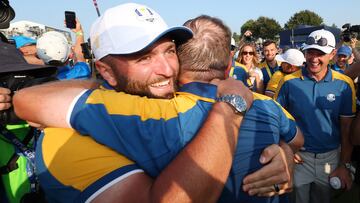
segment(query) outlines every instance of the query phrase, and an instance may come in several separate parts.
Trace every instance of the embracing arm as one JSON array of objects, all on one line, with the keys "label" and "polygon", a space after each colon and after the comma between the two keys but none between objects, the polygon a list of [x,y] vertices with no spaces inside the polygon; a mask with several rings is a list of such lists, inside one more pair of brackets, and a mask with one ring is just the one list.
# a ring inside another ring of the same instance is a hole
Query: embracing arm
[{"label": "embracing arm", "polygon": [[[214,103],[214,105],[201,129],[195,137],[180,153],[161,173],[155,180],[152,180],[144,174],[136,174],[131,176],[124,181],[122,181],[99,196],[96,200],[100,202],[104,199],[112,201],[109,197],[115,200],[121,199],[125,202],[216,202],[222,190],[230,170],[236,145],[239,127],[242,119],[241,115],[235,114],[233,109],[227,104],[222,102]],[[250,106],[252,102],[252,95],[250,90],[245,97],[250,96],[251,98],[245,98]],[[231,94],[237,93],[232,91],[225,92]],[[126,188],[124,193],[122,188]]]},{"label": "embracing arm", "polygon": [[17,91],[13,98],[13,103],[15,112],[21,119],[46,126],[69,127],[66,121],[66,115],[71,103],[78,94],[86,89],[95,88],[99,86],[97,82],[89,80],[70,80],[66,81],[59,81],[47,83],[26,88]]},{"label": "embracing arm", "polygon": [[351,140],[353,145],[360,145],[360,110],[357,114],[356,118],[353,120],[351,130]]}]

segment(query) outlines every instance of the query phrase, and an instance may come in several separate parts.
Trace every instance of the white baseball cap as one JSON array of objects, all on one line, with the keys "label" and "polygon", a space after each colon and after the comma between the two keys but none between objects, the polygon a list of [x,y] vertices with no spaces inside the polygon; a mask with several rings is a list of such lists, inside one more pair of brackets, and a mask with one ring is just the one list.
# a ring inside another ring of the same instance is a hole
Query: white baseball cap
[{"label": "white baseball cap", "polygon": [[321,51],[327,54],[331,53],[335,48],[336,43],[334,35],[329,31],[322,29],[320,30],[313,31],[312,34],[311,32],[307,39],[306,44],[303,49],[303,50],[312,49],[316,49]]},{"label": "white baseball cap", "polygon": [[282,54],[276,55],[275,59],[280,62],[286,62],[292,65],[297,66],[302,66],[305,61],[305,59],[304,54],[300,51],[296,49],[289,49]]},{"label": "white baseball cap", "polygon": [[58,61],[62,63],[66,62],[69,56],[71,47],[70,46],[64,34],[54,31],[50,31],[45,33],[39,38],[38,38],[36,46],[37,50],[37,54],[39,58],[43,60],[45,64],[49,64],[49,62],[54,61]]},{"label": "white baseball cap", "polygon": [[166,35],[171,37],[177,45],[184,43],[193,36],[191,30],[183,26],[169,27],[157,12],[147,6],[133,3],[125,3],[106,10],[103,15],[94,22],[91,28],[90,35],[91,47],[97,60],[98,60],[109,54],[130,54],[138,52],[147,48],[162,37]]}]

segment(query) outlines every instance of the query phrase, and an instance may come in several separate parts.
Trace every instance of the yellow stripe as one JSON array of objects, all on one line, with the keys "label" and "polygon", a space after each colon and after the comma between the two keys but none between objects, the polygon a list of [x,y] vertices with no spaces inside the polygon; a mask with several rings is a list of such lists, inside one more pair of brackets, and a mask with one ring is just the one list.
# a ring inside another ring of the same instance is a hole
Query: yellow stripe
[{"label": "yellow stripe", "polygon": [[280,71],[276,71],[270,79],[266,88],[267,91],[270,91],[275,92],[281,79],[286,75]]},{"label": "yellow stripe", "polygon": [[211,99],[201,97],[188,93],[178,93],[174,98],[170,100],[166,99],[151,99],[146,97],[142,97],[126,94],[121,92],[105,91],[99,90],[95,90],[92,94],[87,101],[88,104],[101,104],[103,101],[108,111],[111,114],[115,114],[129,116],[139,116],[143,122],[148,119],[161,119],[168,120],[177,117],[179,113],[184,113],[195,106],[197,101],[200,100],[210,102],[214,101]]},{"label": "yellow stripe", "polygon": [[284,83],[285,82],[289,80],[297,78],[301,78],[302,76],[302,69],[299,70],[290,74],[288,74],[281,79],[279,83],[276,91],[274,95],[274,100],[277,100],[279,92],[281,88]]},{"label": "yellow stripe", "polygon": [[333,70],[330,71],[332,71],[332,75],[333,79],[336,79],[341,80],[348,84],[350,86],[352,94],[352,112],[355,113],[356,111],[356,96],[354,84],[352,79],[345,75]]},{"label": "yellow stripe", "polygon": [[268,73],[270,79],[272,76],[272,74],[268,66],[266,68],[267,73]]},{"label": "yellow stripe", "polygon": [[230,71],[229,72],[229,77],[232,77],[234,73],[234,67],[231,67]]},{"label": "yellow stripe", "polygon": [[102,145],[95,142],[94,140],[87,136],[83,136],[70,129],[52,128],[45,128],[45,135],[42,144],[42,151],[45,164],[48,168],[50,173],[59,181],[66,186],[70,186],[82,191],[97,180],[109,173],[115,170],[128,165],[133,164],[133,162],[114,151]]}]

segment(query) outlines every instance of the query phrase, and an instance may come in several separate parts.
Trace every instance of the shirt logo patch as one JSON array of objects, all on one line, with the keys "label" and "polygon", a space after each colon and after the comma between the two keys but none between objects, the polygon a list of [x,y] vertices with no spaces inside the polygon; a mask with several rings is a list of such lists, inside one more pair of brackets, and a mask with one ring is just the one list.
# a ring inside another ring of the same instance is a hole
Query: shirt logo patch
[{"label": "shirt logo patch", "polygon": [[335,94],[334,94],[331,93],[327,95],[327,99],[330,103],[331,102],[335,101]]}]

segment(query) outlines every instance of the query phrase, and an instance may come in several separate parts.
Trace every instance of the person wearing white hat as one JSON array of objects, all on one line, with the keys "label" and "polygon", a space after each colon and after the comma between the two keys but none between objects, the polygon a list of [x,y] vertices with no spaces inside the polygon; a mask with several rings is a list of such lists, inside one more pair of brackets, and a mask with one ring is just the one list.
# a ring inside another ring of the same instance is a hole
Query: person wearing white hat
[{"label": "person wearing white hat", "polygon": [[[105,201],[142,202],[152,201],[156,202],[165,201],[192,201],[203,202],[214,201],[218,196],[228,175],[231,166],[234,142],[228,140],[236,140],[237,131],[242,118],[242,114],[235,114],[231,106],[223,102],[219,102],[214,105],[215,112],[211,112],[208,120],[195,138],[161,174],[153,181],[133,162],[108,148],[102,146],[90,139],[84,137],[72,130],[47,128],[38,148],[37,161],[39,179],[50,201],[65,202]],[[109,9],[93,24],[90,35],[92,48],[96,59],[96,64],[99,71],[108,83],[105,87],[111,86],[118,91],[122,91],[143,96],[167,98],[172,97],[174,93],[179,66],[175,48],[193,36],[191,30],[182,26],[168,27],[159,14],[147,6],[131,3],[127,3]],[[75,82],[70,81],[56,84],[63,85],[60,90],[80,83],[82,88],[87,85],[86,81]],[[21,107],[17,104],[26,100],[19,91],[14,100],[17,113]],[[61,104],[54,109],[61,109],[62,105],[67,105],[67,96],[56,100]],[[32,100],[34,104],[41,103],[41,108],[51,103]],[[51,100],[47,91],[39,91],[40,94]],[[97,122],[89,117],[88,123]],[[52,93],[61,93],[55,89],[52,89]],[[218,129],[208,128],[216,124]],[[249,106],[253,97],[249,97]],[[60,123],[65,120],[59,120],[54,123]],[[206,159],[211,154],[212,160]],[[223,118],[228,122],[220,122]],[[226,150],[225,154],[218,150]],[[230,133],[225,128],[231,129]],[[39,86],[32,89],[42,88]]]},{"label": "person wearing white hat", "polygon": [[281,69],[275,72],[270,79],[267,86],[264,94],[270,97],[273,97],[280,81],[285,75],[292,73],[298,70],[303,66],[305,61],[304,54],[300,51],[296,49],[288,49],[285,53],[278,55],[276,55],[275,60],[281,63]]},{"label": "person wearing white hat", "polygon": [[[167,26],[163,27],[162,28],[163,32],[158,32],[159,34],[158,35],[154,35],[154,38],[150,39],[151,40],[145,39],[148,41],[143,43],[143,46],[148,47],[148,43],[152,44],[148,50],[136,49],[132,50],[136,52],[134,54],[130,53],[129,54],[129,49],[125,47],[115,47],[112,45],[105,45],[107,44],[109,39],[103,41],[104,44],[100,43],[101,39],[100,40],[101,37],[96,35],[99,34],[99,35],[104,34],[105,36],[110,34],[105,31],[100,29],[99,28],[99,32],[94,31],[91,38],[92,40],[92,44],[94,49],[95,57],[100,60],[97,64],[104,70],[101,70],[102,75],[106,77],[107,81],[113,86],[119,90],[125,89],[127,92],[134,91],[143,91],[137,94],[142,94],[146,95],[150,97],[154,97],[154,95],[157,97],[165,97],[165,98],[169,97],[169,88],[170,90],[169,84],[173,83],[173,81],[170,81],[171,79],[170,75],[166,79],[166,81],[156,81],[155,85],[150,84],[150,88],[148,89],[142,90],[138,88],[140,87],[132,87],[132,89],[126,89],[126,87],[121,86],[117,86],[117,82],[118,82],[122,81],[117,78],[114,79],[114,77],[120,77],[120,75],[114,76],[118,73],[111,72],[104,62],[108,62],[109,63],[114,62],[115,58],[114,60],[108,59],[104,59],[108,56],[110,56],[105,52],[111,51],[111,52],[115,51],[115,52],[114,56],[109,55],[112,57],[119,57],[119,58],[115,60],[124,60],[120,57],[124,57],[127,55],[132,58],[136,58],[139,57],[139,60],[134,60],[140,63],[144,63],[150,66],[151,66],[153,62],[157,62],[158,67],[159,66],[161,65],[160,61],[157,61],[159,56],[163,55],[165,50],[165,56],[163,57],[172,57],[167,59],[170,61],[168,63],[172,61],[171,59],[174,59],[173,51],[174,45],[173,43],[169,43],[170,40],[161,38],[159,35],[166,36],[171,36],[175,37],[174,33],[170,33],[167,31],[173,31],[177,30],[183,32],[189,32],[183,29],[185,28],[177,29],[168,29]],[[153,10],[146,7],[145,8],[138,5],[137,4],[137,8],[133,10],[136,14],[137,15],[139,16],[138,12],[146,12],[146,15],[141,14],[141,16],[145,16],[147,17],[145,19],[142,17],[138,19],[140,20],[146,20],[148,22],[155,22],[153,21],[157,19],[152,18],[157,16],[151,16],[155,13]],[[195,185],[191,185],[197,190],[196,192],[198,195],[197,194],[196,198],[202,198],[202,200],[209,198],[213,200],[213,196],[217,194],[218,194],[219,190],[215,191],[210,197],[208,192],[205,194],[209,197],[198,197],[203,189],[199,187]],[[159,177],[156,180],[156,182],[159,182],[164,175],[161,175],[164,173],[170,175],[174,178],[176,179],[177,175],[181,176],[180,175],[180,172],[174,172],[169,174],[166,169],[170,168],[170,169],[174,170],[174,166],[170,166],[173,164],[170,164],[165,170],[165,172],[161,173]],[[178,180],[180,184],[181,188],[187,186],[187,181],[188,181],[184,175],[183,175],[181,180]],[[207,160],[205,164],[206,164],[205,168],[217,159],[214,159],[220,155],[211,155],[213,160],[208,161]],[[221,172],[218,170],[216,176],[223,174],[225,165],[224,164],[220,167],[222,167]],[[189,196],[191,197],[193,192],[192,190],[187,190],[186,193],[186,197]],[[167,74],[171,74],[172,71],[168,68],[174,68],[170,66],[171,67],[163,67],[168,72]],[[214,148],[212,149],[207,149],[206,152],[208,157],[210,155],[208,154],[213,152]],[[226,43],[226,50],[230,50],[229,49],[230,40]],[[194,181],[195,180],[195,183],[199,183],[194,179],[199,178],[198,176],[192,176],[192,181]],[[105,25],[102,23],[98,21],[94,23],[98,26]],[[132,71],[138,71],[140,72],[144,70],[142,70],[137,68],[136,70],[129,70],[128,75]],[[140,41],[136,40],[132,46],[137,46]],[[275,177],[273,176],[271,177],[272,181],[276,179],[279,174],[278,172]],[[117,52],[118,48],[124,51],[124,56],[122,56],[121,51]],[[285,188],[281,187],[277,187],[278,190],[286,190],[286,186]],[[216,143],[217,147],[213,146],[213,147],[217,148],[221,146],[221,143]],[[207,191],[215,185],[212,185],[209,189],[209,185],[206,185],[207,189],[205,190]],[[183,170],[180,166],[180,165],[175,168],[178,170]],[[172,196],[165,196],[161,198],[172,198],[174,197]],[[117,193],[111,195],[117,195],[119,196],[123,194],[123,193]],[[119,12],[119,10],[116,10],[116,14],[120,13],[124,13],[127,11],[123,12]],[[198,134],[193,141],[198,140],[199,135]],[[178,187],[175,187],[171,186],[171,191],[172,191]],[[207,179],[203,177],[202,181],[200,182],[203,183]],[[146,192],[143,196],[138,195],[137,197],[140,198],[144,196],[146,196]],[[218,122],[215,126],[222,128],[219,124]],[[213,170],[214,168],[214,164],[210,167],[212,168],[209,172]],[[224,52],[220,52],[221,55],[225,57]],[[122,65],[126,66],[126,65],[125,61],[123,61]],[[182,180],[186,182],[186,184],[181,184]],[[207,148],[207,146],[203,145],[202,144],[202,148]],[[157,69],[158,73],[156,74],[160,74],[160,69]],[[246,92],[246,90],[245,86],[242,92]],[[272,184],[270,189],[274,190],[274,188]],[[201,150],[196,150],[198,155]],[[190,200],[195,201],[196,201],[195,197]],[[172,65],[176,66],[177,65],[172,63],[168,65]],[[165,88],[161,88],[157,88],[162,86],[165,86]],[[131,125],[127,125],[130,130]],[[137,187],[137,189],[141,191],[141,188]],[[154,29],[150,29],[152,30],[157,32],[158,31]],[[105,12],[104,17],[105,18],[107,18]],[[115,38],[112,40],[120,40],[116,38]],[[147,69],[147,67],[142,67],[143,69]],[[188,175],[190,176],[191,175],[188,170]],[[115,189],[111,190],[110,188],[111,191],[115,192]],[[132,23],[132,25],[136,25],[136,23]],[[214,108],[218,108],[215,106],[218,104],[215,104]],[[182,189],[178,189],[180,193]],[[175,39],[175,42],[180,42]],[[18,94],[18,97],[20,97],[21,94]],[[226,159],[221,160],[226,162]],[[191,168],[188,165],[187,169]],[[140,50],[140,54],[135,54],[139,52]],[[218,137],[221,136],[221,132],[220,135],[217,135]],[[115,26],[110,26],[110,28],[114,27]],[[200,132],[204,131],[205,130],[200,130]],[[110,20],[114,18],[108,18]],[[128,62],[132,62],[130,59]],[[134,83],[134,80],[130,82]],[[131,108],[129,109],[133,110],[135,109]],[[208,118],[213,118],[213,116],[212,116]],[[272,153],[271,150],[270,151],[266,151]],[[175,162],[178,164],[181,162]],[[249,184],[252,181],[248,181]],[[172,202],[176,200],[172,199]],[[179,199],[175,199],[179,201],[181,200]],[[181,163],[184,164],[189,164],[187,163]],[[170,45],[168,46],[163,46],[165,45]],[[111,75],[106,75],[108,74],[113,74]],[[232,88],[234,87],[230,86],[228,86]],[[59,93],[60,92],[56,91],[55,92]],[[226,141],[226,142],[228,146],[228,142]],[[215,187],[219,189],[216,185]],[[187,148],[184,149],[187,151]],[[150,15],[149,17],[149,13],[151,13]],[[125,74],[127,73],[123,73],[121,74]],[[136,73],[132,73],[130,74],[134,74]],[[45,92],[39,91],[43,93]],[[117,93],[115,94],[119,94],[121,93]],[[202,174],[198,174],[196,175],[200,175]],[[226,61],[224,62],[227,62],[227,58]],[[86,96],[87,94],[83,95]],[[218,131],[219,129],[215,130]],[[115,140],[114,145],[116,142]],[[139,8],[139,10],[136,9]],[[147,31],[149,31],[148,28]],[[124,30],[121,31],[124,32]],[[145,57],[142,56],[145,55]],[[119,61],[116,62],[119,63]],[[232,115],[229,116],[232,117]],[[223,146],[222,149],[224,149]],[[273,191],[272,194],[274,194]],[[97,28],[99,27],[94,27]],[[144,32],[139,32],[142,33]],[[125,39],[120,39],[123,40]],[[109,60],[111,61],[106,61]],[[154,189],[155,190],[156,186]]]},{"label": "person wearing white hat", "polygon": [[336,55],[335,44],[335,38],[333,34],[326,30],[316,30],[309,34],[304,47],[305,53],[306,65],[298,71],[285,76],[280,82],[274,97],[277,101],[295,117],[296,121],[304,135],[305,141],[303,149],[295,157],[298,163],[295,167],[294,180],[293,202],[303,203],[310,202],[330,202],[331,194],[331,189],[329,183],[329,178],[336,176],[341,180],[341,188],[350,190],[352,183],[350,174],[352,146],[350,142],[350,126],[354,116],[356,108],[355,99],[355,91],[353,81],[348,77],[331,69],[328,62]]},{"label": "person wearing white hat", "polygon": [[[81,61],[73,61],[72,58],[76,58],[74,53],[71,48],[71,46],[68,41],[64,34],[56,31],[50,31],[45,33],[39,37],[36,44],[37,54],[40,59],[44,61],[45,64],[53,65],[58,67],[58,71],[57,78],[61,80],[66,79],[83,79],[90,78],[91,75],[89,66],[85,62]],[[71,64],[70,61],[73,63],[75,64]]]}]

